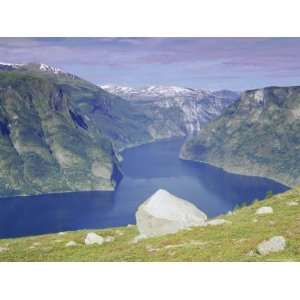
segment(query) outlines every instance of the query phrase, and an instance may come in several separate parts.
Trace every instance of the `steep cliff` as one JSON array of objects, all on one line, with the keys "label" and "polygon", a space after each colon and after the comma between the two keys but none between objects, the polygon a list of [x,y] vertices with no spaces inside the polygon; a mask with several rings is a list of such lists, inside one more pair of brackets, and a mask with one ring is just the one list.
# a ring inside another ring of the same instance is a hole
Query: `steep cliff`
[{"label": "steep cliff", "polygon": [[236,173],[268,177],[276,180],[290,186],[294,186],[300,183],[300,157],[299,153],[300,141],[300,87],[269,87],[262,89],[247,91],[243,93],[240,100],[229,107],[221,116],[211,123],[197,136],[189,139],[183,147],[181,153],[181,158],[206,162]]},{"label": "steep cliff", "polygon": [[48,79],[18,70],[1,70],[0,76],[0,196],[5,196],[17,194],[22,195],[65,191],[94,190],[113,190],[120,175],[114,151],[110,142],[85,115],[78,111],[75,104],[63,87]]}]

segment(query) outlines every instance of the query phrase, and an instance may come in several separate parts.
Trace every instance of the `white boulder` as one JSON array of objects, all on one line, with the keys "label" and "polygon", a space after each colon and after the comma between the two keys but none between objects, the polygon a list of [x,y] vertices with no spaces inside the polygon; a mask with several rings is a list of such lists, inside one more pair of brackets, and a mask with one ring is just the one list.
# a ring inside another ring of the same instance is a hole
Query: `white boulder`
[{"label": "white boulder", "polygon": [[224,219],[213,219],[215,220],[211,220],[207,222],[208,225],[212,225],[213,226],[227,224],[231,224],[231,222]]},{"label": "white boulder", "polygon": [[284,250],[286,246],[286,242],[284,237],[282,236],[275,236],[270,239],[266,241],[261,242],[257,247],[256,249],[258,253],[262,255],[266,255],[272,252],[277,252],[282,251]]},{"label": "white boulder", "polygon": [[101,236],[100,236],[93,232],[86,234],[86,236],[85,241],[84,241],[86,245],[90,245],[95,244],[102,245],[104,242],[104,238]]},{"label": "white boulder", "polygon": [[160,189],[138,207],[136,214],[136,221],[138,230],[141,236],[146,237],[157,236],[174,233],[182,229],[194,226],[206,226],[207,216],[193,204],[187,201],[177,197],[164,190]]},{"label": "white boulder", "polygon": [[273,214],[273,208],[269,206],[264,206],[266,207],[260,207],[260,208],[256,210],[256,215],[272,214]]},{"label": "white boulder", "polygon": [[0,253],[3,252],[8,251],[8,247],[4,246],[6,247],[0,247]]}]

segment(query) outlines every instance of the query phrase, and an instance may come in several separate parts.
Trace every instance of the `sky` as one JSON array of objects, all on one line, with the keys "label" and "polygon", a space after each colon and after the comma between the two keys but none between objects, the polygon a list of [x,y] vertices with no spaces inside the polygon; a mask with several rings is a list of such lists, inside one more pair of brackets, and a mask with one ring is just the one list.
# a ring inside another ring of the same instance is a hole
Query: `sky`
[{"label": "sky", "polygon": [[290,85],[300,85],[300,38],[0,38],[0,61],[12,63],[45,63],[75,74],[96,84],[105,84],[126,85],[136,87],[151,85],[175,85],[185,87],[209,89],[213,90],[222,89],[243,90],[273,85],[285,86]]}]

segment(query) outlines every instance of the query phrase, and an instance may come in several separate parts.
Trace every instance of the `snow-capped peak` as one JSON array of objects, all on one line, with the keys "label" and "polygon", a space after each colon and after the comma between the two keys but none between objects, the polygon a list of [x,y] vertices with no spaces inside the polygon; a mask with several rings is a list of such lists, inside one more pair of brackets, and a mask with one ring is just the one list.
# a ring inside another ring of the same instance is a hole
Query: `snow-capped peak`
[{"label": "snow-capped peak", "polygon": [[209,91],[198,89],[200,90],[194,90],[194,89],[176,86],[172,86],[154,85],[137,88],[130,87],[126,86],[108,85],[100,85],[101,88],[109,92],[126,98],[129,98],[134,101],[136,97],[151,98],[171,98],[178,97],[205,96],[209,94]]},{"label": "snow-capped peak", "polygon": [[0,66],[13,68],[15,69],[23,66],[25,64],[16,64],[4,62],[0,62]]},{"label": "snow-capped peak", "polygon": [[41,71],[52,72],[56,74],[60,73],[64,73],[63,72],[61,69],[54,67],[41,63],[39,67],[39,68]]}]

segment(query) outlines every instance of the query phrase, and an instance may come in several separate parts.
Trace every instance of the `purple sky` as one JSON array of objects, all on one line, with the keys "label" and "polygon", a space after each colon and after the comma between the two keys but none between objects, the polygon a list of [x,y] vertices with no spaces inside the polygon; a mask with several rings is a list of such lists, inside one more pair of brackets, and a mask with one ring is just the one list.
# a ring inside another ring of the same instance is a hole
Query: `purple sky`
[{"label": "purple sky", "polygon": [[243,90],[271,85],[300,85],[300,38],[0,38],[0,61],[16,63],[41,62],[55,66],[76,74],[95,83],[106,84],[115,84],[135,86],[154,85],[176,85],[195,88]]}]

